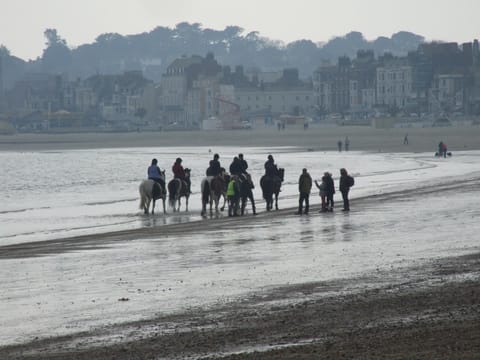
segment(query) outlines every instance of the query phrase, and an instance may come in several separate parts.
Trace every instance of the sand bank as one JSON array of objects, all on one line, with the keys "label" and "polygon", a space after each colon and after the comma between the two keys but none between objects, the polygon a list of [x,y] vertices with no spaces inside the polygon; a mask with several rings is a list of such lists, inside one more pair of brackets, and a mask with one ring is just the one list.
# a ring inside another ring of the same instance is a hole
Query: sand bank
[{"label": "sand bank", "polygon": [[[64,134],[18,134],[7,136],[0,136],[0,151],[26,151],[134,147],[203,146],[210,147],[231,145],[240,147],[291,146],[327,151],[337,151],[337,141],[349,137],[351,150],[382,152],[422,152],[435,151],[440,140],[447,144],[450,151],[469,150],[480,150],[480,126],[438,128],[378,129],[367,127],[344,126],[346,127],[317,127],[306,130],[300,129],[288,129],[284,131],[279,131],[275,129],[264,129],[210,132],[204,131],[117,133],[86,133]],[[409,145],[404,145],[403,140],[408,132]]]}]

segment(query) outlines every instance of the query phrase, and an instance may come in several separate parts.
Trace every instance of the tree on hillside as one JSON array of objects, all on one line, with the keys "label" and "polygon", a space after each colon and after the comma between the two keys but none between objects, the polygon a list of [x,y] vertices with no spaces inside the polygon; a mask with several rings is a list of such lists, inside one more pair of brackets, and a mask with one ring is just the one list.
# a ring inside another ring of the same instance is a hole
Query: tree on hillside
[{"label": "tree on hillside", "polygon": [[64,73],[69,71],[72,59],[71,52],[65,40],[61,38],[58,34],[56,29],[47,29],[43,32],[46,39],[46,48],[43,52],[42,59],[42,67],[45,72],[56,73]]}]

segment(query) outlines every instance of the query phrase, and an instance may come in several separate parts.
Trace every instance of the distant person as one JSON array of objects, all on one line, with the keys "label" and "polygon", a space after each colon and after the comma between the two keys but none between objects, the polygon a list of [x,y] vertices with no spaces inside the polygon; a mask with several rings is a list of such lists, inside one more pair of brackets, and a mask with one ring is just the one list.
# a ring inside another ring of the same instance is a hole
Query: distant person
[{"label": "distant person", "polygon": [[349,147],[350,143],[348,136],[346,136],[344,144],[345,148],[345,151],[349,151]]},{"label": "distant person", "polygon": [[158,165],[158,162],[156,158],[155,158],[151,160],[151,165],[148,167],[147,172],[148,179],[153,180],[161,185],[162,189],[165,189],[165,181],[163,177],[162,173]]},{"label": "distant person", "polygon": [[340,174],[339,189],[342,195],[343,201],[343,207],[342,211],[350,211],[349,200],[348,196],[350,188],[354,185],[354,178],[348,174],[346,169],[345,168],[341,168],[340,170]]},{"label": "distant person", "polygon": [[281,121],[277,122],[277,126],[279,132],[280,131],[282,126],[280,122]]},{"label": "distant person", "polygon": [[303,203],[305,203],[305,207],[303,213],[307,215],[309,212],[309,196],[311,191],[312,185],[312,179],[306,168],[304,168],[301,175],[300,175],[298,184],[299,188],[299,206],[297,214],[301,216],[303,208]]},{"label": "distant person", "polygon": [[442,143],[441,156],[442,154],[445,159],[447,155],[447,145],[444,143]]},{"label": "distant person", "polygon": [[408,133],[406,134],[405,134],[403,143],[404,145],[408,145],[409,143],[408,137]]},{"label": "distant person", "polygon": [[340,140],[339,139],[337,143],[338,151],[341,152],[342,150],[342,141]]},{"label": "distant person", "polygon": [[442,156],[443,150],[443,141],[440,141],[438,145],[438,150],[437,152],[438,156]]}]

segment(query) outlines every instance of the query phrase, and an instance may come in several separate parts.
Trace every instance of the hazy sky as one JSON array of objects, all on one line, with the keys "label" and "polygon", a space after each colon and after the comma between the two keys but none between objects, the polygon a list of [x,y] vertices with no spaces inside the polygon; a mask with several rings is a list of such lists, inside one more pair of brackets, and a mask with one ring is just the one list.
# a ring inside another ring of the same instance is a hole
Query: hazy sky
[{"label": "hazy sky", "polygon": [[60,36],[65,39],[70,47],[92,42],[98,35],[108,32],[115,32],[125,35],[151,31],[158,26],[173,27],[178,23],[184,21],[201,23],[203,28],[222,29],[230,24],[244,28],[246,32],[257,31],[263,36],[288,42],[300,39],[309,39],[315,42],[326,41],[336,36],[342,36],[353,30],[362,32],[369,41],[379,36],[389,36],[400,30],[410,31],[425,36],[427,40],[439,40],[465,42],[480,37],[480,0],[294,0],[92,0],[1,0],[0,11],[0,43],[6,46],[12,54],[24,59],[33,59],[41,55],[45,45],[43,33],[46,28],[56,28]]}]

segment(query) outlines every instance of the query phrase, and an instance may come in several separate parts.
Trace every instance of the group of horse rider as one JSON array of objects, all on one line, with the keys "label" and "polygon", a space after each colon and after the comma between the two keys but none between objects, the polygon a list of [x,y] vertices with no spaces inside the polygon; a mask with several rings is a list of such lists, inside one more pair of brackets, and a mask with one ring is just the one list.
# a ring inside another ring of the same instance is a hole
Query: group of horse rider
[{"label": "group of horse rider", "polygon": [[[166,191],[165,182],[165,177],[164,172],[161,171],[158,165],[158,161],[155,157],[151,162],[151,164],[147,170],[148,179],[152,180],[158,183],[161,187],[163,191]],[[186,173],[185,169],[182,165],[182,160],[179,156],[175,161],[172,167],[172,171],[174,175],[174,179],[179,179],[185,182],[189,193],[191,193],[191,184],[190,177]]]},{"label": "group of horse rider", "polygon": [[[226,184],[227,188],[226,194],[230,204],[238,204],[239,191],[238,186],[239,182],[245,181],[250,176],[247,172],[248,164],[241,152],[233,160],[229,167],[230,176]],[[153,158],[147,171],[148,178],[160,184],[161,188],[165,191],[165,172],[159,168],[157,159]],[[206,172],[206,176],[209,183],[217,176],[225,174],[226,170],[220,165],[220,156],[216,153],[210,161]],[[265,172],[265,176],[270,178],[279,185],[282,181],[279,175],[279,170],[272,155],[268,155],[267,160],[264,165]],[[190,179],[182,165],[182,159],[178,157],[172,167],[172,171],[175,179],[180,179],[185,182],[189,193],[191,193],[191,184]],[[253,182],[251,186],[253,187]]]}]

